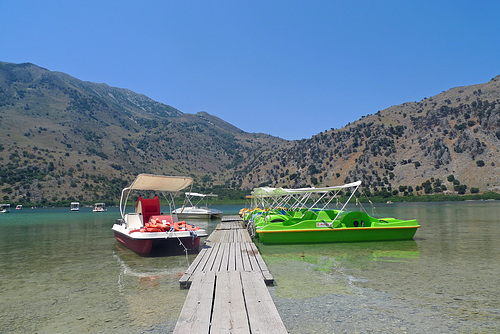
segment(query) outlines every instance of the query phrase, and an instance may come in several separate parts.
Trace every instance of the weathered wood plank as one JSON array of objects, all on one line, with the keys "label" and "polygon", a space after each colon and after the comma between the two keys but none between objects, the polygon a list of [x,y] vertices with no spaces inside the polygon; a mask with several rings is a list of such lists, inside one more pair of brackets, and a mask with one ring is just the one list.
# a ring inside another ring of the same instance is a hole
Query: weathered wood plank
[{"label": "weathered wood plank", "polygon": [[230,221],[241,221],[242,223],[242,218],[238,215],[224,215],[221,219],[221,221],[225,221],[223,222]]},{"label": "weathered wood plank", "polygon": [[213,266],[215,262],[218,255],[219,255],[220,249],[221,244],[219,243],[212,245],[212,251],[205,264],[204,267],[200,267],[201,270],[206,271],[213,271]]},{"label": "weathered wood plank", "polygon": [[223,253],[221,255],[220,271],[226,271],[228,270],[229,260],[229,245],[228,243],[224,243],[220,245],[223,249]]},{"label": "weathered wood plank", "polygon": [[237,334],[250,333],[250,330],[245,305],[241,280],[239,272],[233,271],[231,272],[224,271],[217,273],[216,284],[215,297],[212,315],[211,333],[232,333]]},{"label": "weathered wood plank", "polygon": [[249,255],[247,249],[247,244],[246,242],[242,242],[240,245],[240,250],[242,261],[243,271],[252,271],[252,266],[250,262]]},{"label": "weathered wood plank", "polygon": [[245,242],[253,242],[251,237],[250,236],[250,235],[246,229],[242,229],[242,233],[244,234],[244,238]]},{"label": "weathered wood plank", "polygon": [[252,243],[246,243],[243,245],[245,245],[248,256],[250,262],[251,268],[252,266],[252,271],[260,271],[260,268],[256,258],[253,250],[251,246]]},{"label": "weathered wood plank", "polygon": [[244,271],[243,257],[241,249],[241,243],[234,243],[235,255],[235,270],[238,271]]},{"label": "weathered wood plank", "polygon": [[252,244],[249,244],[253,252],[255,258],[258,264],[263,277],[266,283],[266,284],[270,285],[274,283],[274,279],[272,275],[269,271],[265,262],[263,259],[254,243],[250,243]]},{"label": "weathered wood plank", "polygon": [[219,238],[219,234],[218,232],[217,234],[218,230],[215,230],[208,236],[207,241],[208,242],[218,242]]},{"label": "weathered wood plank", "polygon": [[219,243],[218,245],[218,249],[217,256],[213,259],[213,263],[211,267],[211,270],[217,272],[221,270],[220,268],[223,256],[224,249],[222,244]]},{"label": "weathered wood plank", "polygon": [[228,267],[228,271],[236,270],[236,246],[235,248],[236,244],[234,243],[229,243],[229,248]]},{"label": "weathered wood plank", "polygon": [[251,333],[288,333],[276,308],[267,288],[258,272],[240,272],[241,277],[246,308],[248,313],[248,321],[249,319]]},{"label": "weathered wood plank", "polygon": [[189,288],[191,278],[193,274],[201,264],[202,268],[204,266],[203,262],[206,261],[212,250],[212,246],[204,246],[200,251],[198,255],[185,272],[179,281],[180,283],[181,288]]},{"label": "weathered wood plank", "polygon": [[213,293],[215,288],[215,272],[209,272],[202,275],[195,275],[191,289],[189,291],[174,330],[174,334],[197,333],[209,333],[209,329],[212,310]]}]

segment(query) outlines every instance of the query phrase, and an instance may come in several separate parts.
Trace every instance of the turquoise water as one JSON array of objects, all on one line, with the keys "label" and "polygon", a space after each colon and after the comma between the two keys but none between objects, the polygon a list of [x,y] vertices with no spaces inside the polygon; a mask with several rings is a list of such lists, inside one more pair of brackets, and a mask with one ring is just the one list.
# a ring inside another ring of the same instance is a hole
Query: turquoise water
[{"label": "turquoise water", "polygon": [[[500,202],[463,202],[459,203],[401,203],[376,206],[378,216],[394,216],[400,218],[416,218],[422,225],[414,240],[404,241],[314,245],[258,246],[278,284],[269,288],[289,333],[500,333],[499,285],[500,279]],[[179,289],[178,279],[196,255],[147,258],[138,256],[115,242],[111,228],[119,213],[116,207],[105,213],[92,213],[89,207],[73,213],[66,208],[15,211],[0,216],[0,333],[81,333],[155,333],[172,332],[188,291]],[[198,221],[198,225],[210,231],[216,227],[217,221]],[[220,206],[226,214],[235,214],[240,206]]]}]

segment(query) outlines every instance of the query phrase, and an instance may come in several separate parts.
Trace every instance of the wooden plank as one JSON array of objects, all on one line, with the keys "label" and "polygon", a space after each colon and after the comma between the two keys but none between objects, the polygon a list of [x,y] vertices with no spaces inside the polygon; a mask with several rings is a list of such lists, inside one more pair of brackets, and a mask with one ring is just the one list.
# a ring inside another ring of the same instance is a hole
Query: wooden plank
[{"label": "wooden plank", "polygon": [[220,230],[218,231],[219,237],[219,242],[222,243],[226,242],[227,237],[227,233],[226,230]]},{"label": "wooden plank", "polygon": [[232,242],[239,243],[240,243],[240,230],[242,229],[234,229],[231,231],[233,231],[233,235],[234,241]]},{"label": "wooden plank", "polygon": [[244,229],[245,241],[246,242],[253,242],[248,231],[249,230]]},{"label": "wooden plank", "polygon": [[234,243],[235,259],[235,270],[238,271],[244,271],[243,260],[241,249],[241,243]]},{"label": "wooden plank", "polygon": [[229,259],[228,264],[228,271],[235,270],[236,270],[236,247],[235,248],[236,244],[234,243],[229,243],[229,254],[230,252],[228,259]]},{"label": "wooden plank", "polygon": [[276,308],[267,288],[258,272],[240,272],[241,277],[246,308],[247,310],[251,333],[288,333]]},{"label": "wooden plank", "polygon": [[272,275],[269,271],[266,264],[265,263],[258,250],[254,243],[249,244],[252,250],[252,252],[257,262],[265,282],[267,285],[271,285],[274,283],[274,279]]},{"label": "wooden plank", "polygon": [[214,259],[214,261],[212,265],[211,270],[217,272],[221,270],[222,269],[220,269],[224,251],[223,244],[218,243],[218,251],[217,255]]},{"label": "wooden plank", "polygon": [[217,232],[216,234],[217,230],[216,230],[212,232],[208,237],[206,242],[218,242],[219,235]]},{"label": "wooden plank", "polygon": [[240,229],[240,233],[242,242],[252,242],[252,241],[248,232],[246,229]]},{"label": "wooden plank", "polygon": [[230,272],[225,271],[217,273],[216,284],[215,297],[212,315],[211,333],[232,333],[237,334],[250,333],[250,331],[243,295],[241,280],[239,272],[234,271]]},{"label": "wooden plank", "polygon": [[200,267],[201,270],[204,271],[213,271],[213,266],[216,259],[220,251],[220,243],[218,243],[213,245],[213,249],[209,257],[206,262],[204,267]]},{"label": "wooden plank", "polygon": [[220,269],[218,270],[222,271],[226,271],[228,270],[229,258],[229,245],[228,243],[224,243],[220,245],[223,249],[223,253],[220,255],[222,256],[221,258]]},{"label": "wooden plank", "polygon": [[238,215],[224,215],[221,219],[221,221],[225,221],[223,222],[230,221],[242,221],[242,218]]},{"label": "wooden plank", "polygon": [[252,271],[252,266],[250,262],[249,256],[247,248],[247,244],[248,243],[244,242],[240,244],[240,251],[242,259],[243,271]]},{"label": "wooden plank", "polygon": [[202,275],[195,276],[191,289],[189,291],[174,330],[174,334],[197,333],[209,333],[210,320],[211,316],[213,298],[213,294],[215,287],[215,272],[209,272]]},{"label": "wooden plank", "polygon": [[185,272],[179,281],[180,283],[181,288],[188,288],[191,283],[191,278],[194,273],[197,269],[199,265],[204,266],[203,261],[206,261],[212,250],[212,246],[204,246],[200,251],[198,255]]},{"label": "wooden plank", "polygon": [[219,231],[220,237],[219,242],[222,243],[226,243],[227,241],[227,235],[226,230],[221,230]]}]

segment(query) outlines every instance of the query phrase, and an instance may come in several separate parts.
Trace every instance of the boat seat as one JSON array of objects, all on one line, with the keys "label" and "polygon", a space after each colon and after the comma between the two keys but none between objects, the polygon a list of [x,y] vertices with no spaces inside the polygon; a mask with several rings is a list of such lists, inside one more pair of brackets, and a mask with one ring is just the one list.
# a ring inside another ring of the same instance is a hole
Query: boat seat
[{"label": "boat seat", "polygon": [[365,213],[364,212],[352,211],[347,211],[349,212],[344,212],[339,216],[340,220],[345,226],[349,228],[354,227],[368,227],[371,225],[369,216]]},{"label": "boat seat", "polygon": [[129,213],[131,214],[127,214],[127,221],[128,227],[130,230],[139,229],[143,227],[142,218],[139,214],[135,213]]},{"label": "boat seat", "polygon": [[302,220],[316,220],[318,217],[319,216],[315,213],[311,211],[305,211],[302,216]]},{"label": "boat seat", "polygon": [[145,199],[141,196],[138,197],[136,208],[136,213],[142,214],[143,220],[143,224],[147,223],[152,215],[159,215],[161,214],[160,209],[160,203],[158,195],[151,199]]},{"label": "boat seat", "polygon": [[318,212],[319,219],[320,217],[323,221],[327,222],[325,221],[332,221],[332,219],[326,211],[322,211]]}]

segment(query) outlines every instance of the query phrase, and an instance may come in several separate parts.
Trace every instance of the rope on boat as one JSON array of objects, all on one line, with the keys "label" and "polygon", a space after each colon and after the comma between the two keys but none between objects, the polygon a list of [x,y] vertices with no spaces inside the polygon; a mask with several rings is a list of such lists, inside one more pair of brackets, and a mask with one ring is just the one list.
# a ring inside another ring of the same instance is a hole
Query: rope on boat
[{"label": "rope on boat", "polygon": [[254,238],[256,233],[255,224],[254,225],[253,221],[249,221],[247,225],[247,230],[251,238]]},{"label": "rope on boat", "polygon": [[[178,240],[180,245],[184,248],[184,252],[186,257],[186,260],[189,268],[189,265],[188,250],[182,242],[179,237],[179,236],[174,234],[174,235]],[[166,231],[167,235],[167,239],[169,236],[169,234],[175,232],[175,228],[173,224],[171,228],[169,231]],[[192,233],[189,234],[194,238]],[[189,232],[193,232],[195,231],[191,231]],[[195,235],[197,234],[195,233],[194,233]]]}]

